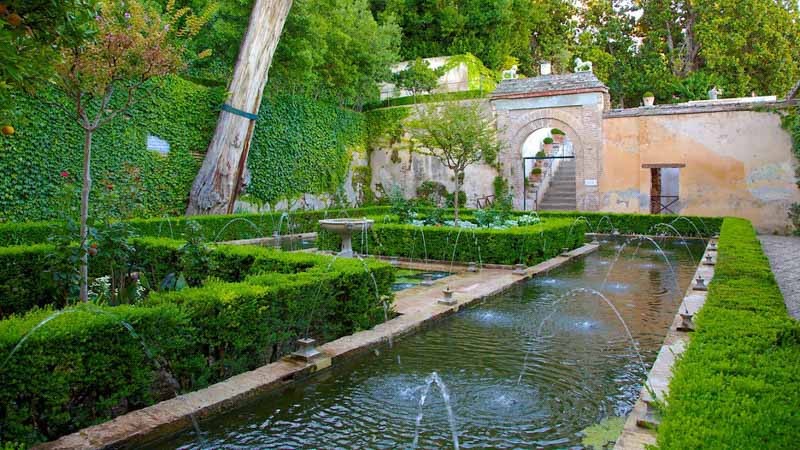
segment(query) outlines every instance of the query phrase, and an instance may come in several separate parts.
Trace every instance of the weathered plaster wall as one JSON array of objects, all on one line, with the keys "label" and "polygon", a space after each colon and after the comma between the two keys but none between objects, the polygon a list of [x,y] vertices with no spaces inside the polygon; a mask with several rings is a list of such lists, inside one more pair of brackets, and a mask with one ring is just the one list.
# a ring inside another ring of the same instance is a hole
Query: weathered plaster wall
[{"label": "weathered plaster wall", "polygon": [[[370,160],[370,164],[372,172],[372,190],[378,192],[378,184],[388,193],[396,185],[400,187],[407,198],[416,198],[416,190],[424,181],[434,181],[443,184],[450,192],[454,192],[454,174],[436,158],[409,151],[408,134],[399,143],[383,148],[372,149]],[[467,196],[467,205],[471,207],[476,206],[476,199],[494,195],[493,182],[498,172],[490,165],[483,163],[479,163],[466,168],[463,185],[461,189]],[[478,100],[483,111],[488,117],[493,114],[490,103],[484,100]],[[394,152],[396,161],[391,160]],[[413,113],[407,120],[413,120]]]},{"label": "weathered plaster wall", "polygon": [[681,214],[736,216],[748,218],[761,232],[786,232],[789,226],[787,211],[791,203],[800,201],[800,194],[795,181],[790,138],[780,127],[779,117],[774,113],[741,110],[734,111],[617,117],[606,117],[603,121],[602,174],[600,178],[601,210],[618,212],[649,212],[650,169],[643,169],[642,164],[686,164],[680,171],[680,201],[677,212]]},{"label": "weathered plaster wall", "polygon": [[[372,152],[371,159],[373,190],[377,190],[377,185],[381,184],[388,194],[394,185],[400,186],[407,199],[416,197],[416,190],[424,181],[435,181],[443,184],[451,193],[455,189],[453,173],[435,158],[411,152],[404,148],[396,147],[399,162],[395,163],[391,160],[392,149],[377,149]],[[486,197],[494,194],[492,183],[497,174],[494,168],[486,164],[477,164],[466,168],[462,190],[467,196],[467,205],[474,208],[476,199]]]}]

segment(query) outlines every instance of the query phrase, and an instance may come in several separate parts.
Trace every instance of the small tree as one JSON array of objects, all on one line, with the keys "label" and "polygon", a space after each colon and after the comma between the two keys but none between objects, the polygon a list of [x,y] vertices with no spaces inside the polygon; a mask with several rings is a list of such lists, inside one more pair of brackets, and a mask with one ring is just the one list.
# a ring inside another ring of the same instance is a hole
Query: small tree
[{"label": "small tree", "polygon": [[403,70],[394,75],[396,83],[402,88],[411,91],[415,99],[418,93],[427,92],[429,93],[437,87],[439,79],[443,74],[443,68],[431,69],[428,61],[418,58],[413,61]]},{"label": "small tree", "polygon": [[497,139],[497,131],[492,119],[484,115],[478,102],[461,104],[453,102],[439,105],[433,105],[423,108],[418,108],[417,118],[409,122],[412,139],[412,151],[435,157],[453,172],[455,181],[454,206],[454,223],[458,226],[459,208],[458,195],[466,167],[482,160],[493,164],[500,148]]},{"label": "small tree", "polygon": [[91,167],[92,137],[97,130],[129,110],[138,99],[144,85],[151,79],[176,72],[183,68],[186,51],[183,42],[198,32],[213,12],[210,7],[200,16],[193,15],[188,8],[175,9],[173,0],[168,1],[164,17],[139,0],[101,0],[96,18],[94,38],[78,42],[62,50],[60,60],[55,63],[55,85],[68,99],[70,106],[56,104],[76,121],[84,132],[83,165],[80,216],[80,300],[88,301],[88,224],[89,196],[92,184]]}]

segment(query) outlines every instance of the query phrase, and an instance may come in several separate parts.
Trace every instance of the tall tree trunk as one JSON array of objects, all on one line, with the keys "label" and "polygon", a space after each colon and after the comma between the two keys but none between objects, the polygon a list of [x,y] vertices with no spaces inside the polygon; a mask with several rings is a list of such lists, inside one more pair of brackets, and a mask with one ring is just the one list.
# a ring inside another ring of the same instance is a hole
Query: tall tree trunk
[{"label": "tall tree trunk", "polygon": [[92,138],[93,130],[90,128],[84,128],[83,178],[81,196],[80,219],[80,297],[80,301],[88,301],[88,227],[87,223],[89,204],[89,195],[91,188],[91,178],[90,167]]},{"label": "tall tree trunk", "polygon": [[454,224],[457,228],[459,219],[459,203],[460,181],[460,172],[456,171],[455,181],[454,202],[453,200],[454,208]]},{"label": "tall tree trunk", "polygon": [[258,114],[264,88],[267,81],[269,68],[293,0],[255,0],[248,27],[241,44],[232,79],[228,89],[230,96],[227,101],[228,109],[220,112],[218,123],[201,168],[195,180],[190,196],[187,214],[223,214],[229,211],[235,201],[242,173],[246,167],[246,155],[252,135],[252,119],[245,116]]}]

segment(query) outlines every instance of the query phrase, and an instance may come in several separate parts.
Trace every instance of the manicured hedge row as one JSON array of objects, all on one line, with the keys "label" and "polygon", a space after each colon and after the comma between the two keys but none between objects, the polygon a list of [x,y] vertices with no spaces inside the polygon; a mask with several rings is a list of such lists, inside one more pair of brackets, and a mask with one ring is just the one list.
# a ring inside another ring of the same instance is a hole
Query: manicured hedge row
[{"label": "manicured hedge row", "polygon": [[[356,233],[353,238],[353,249],[361,253],[412,258],[467,262],[471,261],[496,264],[512,264],[521,263],[532,265],[557,255],[565,248],[575,248],[584,242],[585,224],[579,222],[573,226],[573,221],[567,219],[556,218],[546,220],[540,225],[517,227],[500,230],[482,228],[476,229],[462,229],[444,226],[428,226],[422,227],[399,224],[383,224],[377,221],[365,237]],[[341,244],[337,235],[324,231],[320,231],[317,244],[320,249],[331,250],[338,250]]]},{"label": "manicured hedge row", "polygon": [[[212,266],[222,269],[204,275],[215,276],[201,287],[172,292],[154,292],[139,306],[99,307],[91,304],[59,310],[37,310],[0,321],[0,419],[0,441],[38,442],[48,440],[173,395],[167,380],[174,375],[183,391],[193,390],[272,361],[291,350],[296,338],[308,334],[324,342],[372,326],[384,320],[384,306],[379,297],[389,295],[395,272],[388,264],[372,261],[345,260],[309,254],[287,253],[260,247],[219,246],[212,254]],[[165,239],[143,239],[135,242],[156,272],[165,270],[182,243]],[[55,314],[55,318],[34,331],[9,360],[12,349],[39,323]],[[135,335],[125,328],[130,323]],[[146,355],[151,352],[158,364]],[[157,364],[170,372],[157,370]]]},{"label": "manicured hedge row", "polygon": [[[287,217],[280,218],[285,214],[280,212],[258,214],[254,213],[216,216],[184,216],[129,220],[131,227],[141,236],[149,236],[179,239],[187,234],[186,221],[196,221],[200,226],[200,233],[206,241],[221,241],[269,237],[277,230],[282,234],[312,232],[317,230],[319,220],[326,218],[345,217],[381,216],[388,213],[391,208],[383,206],[360,208],[320,210],[290,212]],[[0,223],[0,246],[42,243],[46,242],[57,222],[46,222]]]},{"label": "manicured hedge row", "polygon": [[654,230],[654,226],[660,223],[670,224],[684,236],[697,236],[698,232],[702,235],[707,237],[719,233],[723,218],[717,217],[684,216],[687,220],[678,218],[683,216],[667,215],[639,214],[632,214],[574,211],[576,212],[542,211],[538,214],[543,218],[555,218],[559,217],[575,219],[579,217],[585,217],[591,224],[591,229],[596,232],[605,233],[612,231],[612,227],[623,234],[653,234],[657,232],[670,232],[665,229]]},{"label": "manicured hedge row", "polygon": [[774,279],[751,224],[745,220],[728,218],[722,225],[715,276],[710,285],[706,304],[696,318],[697,329],[684,356],[677,362],[658,435],[658,446],[663,449],[796,448],[800,438],[800,325],[788,316],[781,293]]}]

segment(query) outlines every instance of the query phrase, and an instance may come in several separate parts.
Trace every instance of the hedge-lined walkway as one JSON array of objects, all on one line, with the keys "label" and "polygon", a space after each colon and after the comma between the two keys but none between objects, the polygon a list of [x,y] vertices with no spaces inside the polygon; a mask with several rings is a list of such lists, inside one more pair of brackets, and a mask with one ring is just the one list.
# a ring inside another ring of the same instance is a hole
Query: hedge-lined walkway
[{"label": "hedge-lined walkway", "polygon": [[770,265],[782,292],[789,314],[796,319],[800,319],[800,237],[792,236],[783,236],[761,235],[759,237],[765,252],[769,259]]}]

